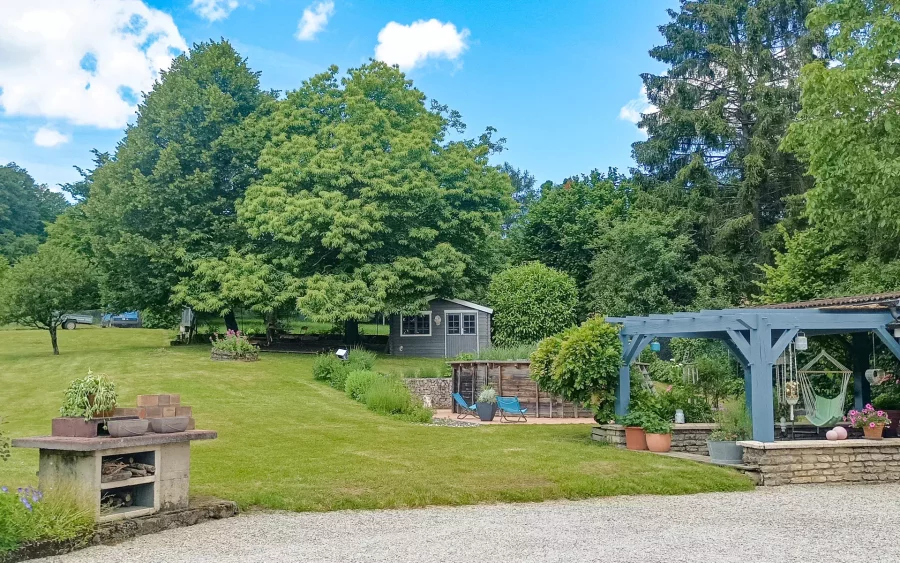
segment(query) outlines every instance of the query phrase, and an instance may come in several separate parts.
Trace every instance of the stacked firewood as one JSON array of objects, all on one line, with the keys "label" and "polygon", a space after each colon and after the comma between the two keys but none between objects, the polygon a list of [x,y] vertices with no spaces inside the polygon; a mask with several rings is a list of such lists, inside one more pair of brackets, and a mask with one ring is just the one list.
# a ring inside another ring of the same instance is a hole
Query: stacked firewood
[{"label": "stacked firewood", "polygon": [[134,495],[128,490],[115,490],[117,491],[104,492],[101,498],[101,508],[104,510],[108,510],[133,506],[134,502]]},{"label": "stacked firewood", "polygon": [[117,458],[103,462],[101,472],[101,482],[105,483],[118,481],[122,481],[136,477],[143,477],[155,474],[156,469],[154,465],[135,462],[134,459],[130,458]]}]

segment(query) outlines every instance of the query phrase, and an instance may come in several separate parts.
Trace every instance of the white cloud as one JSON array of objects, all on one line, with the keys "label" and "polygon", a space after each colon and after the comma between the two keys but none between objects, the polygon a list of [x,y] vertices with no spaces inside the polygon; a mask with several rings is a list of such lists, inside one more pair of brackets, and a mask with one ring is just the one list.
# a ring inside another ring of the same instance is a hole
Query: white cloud
[{"label": "white cloud", "polygon": [[620,119],[636,124],[640,122],[641,118],[641,114],[652,113],[656,112],[657,108],[648,101],[646,88],[642,86],[640,92],[639,97],[631,100],[624,106],[620,109],[619,116]]},{"label": "white cloud", "polygon": [[140,0],[31,0],[6,3],[0,23],[0,108],[8,115],[33,116],[66,120],[74,124],[110,128],[122,128],[134,112],[141,92],[150,90],[161,68],[167,67],[177,52],[187,50],[187,46],[170,16],[147,6]]},{"label": "white cloud", "polygon": [[378,34],[378,44],[375,51],[375,58],[391,65],[396,64],[404,71],[412,69],[430,58],[443,58],[455,61],[468,47],[466,40],[470,34],[468,28],[458,31],[455,25],[449,22],[443,23],[434,18],[428,21],[420,20],[408,25],[402,25],[395,22],[388,23]]},{"label": "white cloud", "polygon": [[237,8],[239,4],[238,0],[193,0],[191,7],[193,11],[205,19],[211,22],[227,18],[233,10]]},{"label": "white cloud", "polygon": [[306,8],[298,25],[298,29],[295,37],[299,40],[304,41],[313,40],[318,33],[324,29],[334,11],[334,2],[330,0],[323,0]]},{"label": "white cloud", "polygon": [[48,127],[41,127],[36,133],[34,137],[34,142],[37,146],[46,147],[55,147],[62,144],[68,143],[70,139],[68,136]]}]

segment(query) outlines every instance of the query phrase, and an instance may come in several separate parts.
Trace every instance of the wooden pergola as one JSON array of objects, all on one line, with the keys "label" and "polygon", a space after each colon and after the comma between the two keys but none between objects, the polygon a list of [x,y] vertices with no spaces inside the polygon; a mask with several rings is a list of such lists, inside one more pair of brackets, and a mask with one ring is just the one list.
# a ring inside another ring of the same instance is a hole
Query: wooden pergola
[{"label": "wooden pergola", "polygon": [[773,364],[800,331],[809,336],[853,333],[854,376],[854,395],[857,407],[861,407],[869,392],[868,383],[863,376],[868,361],[868,333],[874,333],[895,356],[900,360],[900,344],[888,327],[896,326],[900,313],[900,293],[792,303],[755,308],[710,310],[646,316],[607,317],[607,322],[621,324],[620,337],[623,349],[616,396],[616,414],[623,415],[628,413],[631,381],[630,367],[641,352],[654,338],[663,337],[719,339],[726,344],[743,367],[747,402],[752,419],[754,440],[773,443],[775,436],[773,403]]}]

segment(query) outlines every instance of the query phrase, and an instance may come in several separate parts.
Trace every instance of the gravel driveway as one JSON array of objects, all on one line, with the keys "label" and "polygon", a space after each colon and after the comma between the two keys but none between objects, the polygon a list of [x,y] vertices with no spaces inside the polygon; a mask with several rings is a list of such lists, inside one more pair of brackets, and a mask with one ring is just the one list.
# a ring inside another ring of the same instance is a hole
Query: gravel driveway
[{"label": "gravel driveway", "polygon": [[[105,561],[166,562],[396,562],[530,562],[741,562],[848,562],[871,556],[880,561],[900,561],[900,544],[890,522],[900,507],[900,485],[865,486],[792,486],[746,492],[669,497],[622,497],[583,501],[397,510],[318,513],[256,513],[138,538],[113,546],[94,547],[64,556],[42,560],[68,563]],[[875,516],[868,521],[881,521],[883,525],[869,526],[860,515],[862,511]]]}]

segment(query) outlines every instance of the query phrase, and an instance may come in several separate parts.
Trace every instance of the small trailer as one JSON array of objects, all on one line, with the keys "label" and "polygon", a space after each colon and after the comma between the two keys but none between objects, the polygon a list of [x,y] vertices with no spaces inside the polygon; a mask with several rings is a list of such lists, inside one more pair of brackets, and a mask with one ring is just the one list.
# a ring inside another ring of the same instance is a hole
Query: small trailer
[{"label": "small trailer", "polygon": [[94,319],[92,315],[88,314],[67,314],[62,317],[61,326],[67,330],[72,330],[76,329],[78,324],[89,325],[93,324]]}]

